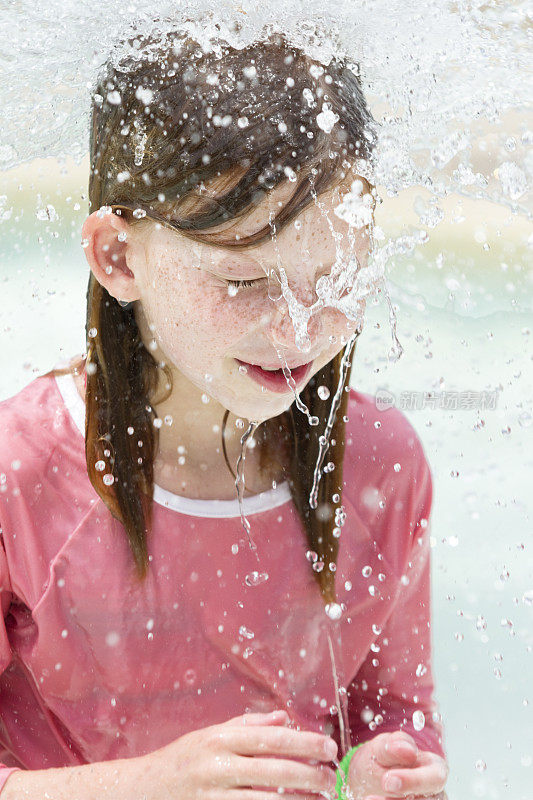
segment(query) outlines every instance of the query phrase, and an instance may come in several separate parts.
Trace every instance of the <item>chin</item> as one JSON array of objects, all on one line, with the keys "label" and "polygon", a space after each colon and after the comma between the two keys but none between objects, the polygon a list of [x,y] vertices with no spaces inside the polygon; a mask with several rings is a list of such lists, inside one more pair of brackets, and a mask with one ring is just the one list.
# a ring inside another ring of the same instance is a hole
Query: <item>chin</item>
[{"label": "chin", "polygon": [[295,400],[293,392],[282,395],[275,395],[272,393],[265,393],[261,398],[255,398],[231,397],[220,401],[230,412],[236,416],[247,420],[261,423],[271,418],[278,416],[288,410]]}]

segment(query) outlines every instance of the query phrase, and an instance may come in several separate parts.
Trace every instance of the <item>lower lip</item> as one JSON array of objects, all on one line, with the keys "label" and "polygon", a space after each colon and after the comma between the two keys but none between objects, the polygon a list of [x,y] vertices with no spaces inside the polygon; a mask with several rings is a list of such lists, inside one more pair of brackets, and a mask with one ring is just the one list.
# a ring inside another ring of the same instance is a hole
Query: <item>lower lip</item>
[{"label": "lower lip", "polygon": [[[259,365],[254,365],[235,359],[239,365],[244,366],[247,371],[247,375],[256,382],[271,391],[279,393],[291,392],[282,369],[272,371],[262,369]],[[312,362],[290,370],[293,379],[296,385],[303,382],[310,372],[312,367]]]}]

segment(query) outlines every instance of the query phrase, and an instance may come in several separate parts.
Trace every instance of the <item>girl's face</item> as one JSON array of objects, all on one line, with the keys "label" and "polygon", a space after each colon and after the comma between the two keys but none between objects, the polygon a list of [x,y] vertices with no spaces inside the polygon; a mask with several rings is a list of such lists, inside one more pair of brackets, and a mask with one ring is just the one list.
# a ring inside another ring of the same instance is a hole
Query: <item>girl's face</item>
[{"label": "girl's face", "polygon": [[[285,362],[292,372],[297,390],[301,390],[311,377],[338,353],[355,330],[356,324],[335,308],[321,308],[308,321],[308,352],[299,349],[292,320],[276,274],[283,268],[290,289],[297,302],[308,307],[317,301],[315,286],[319,277],[329,274],[339,255],[355,254],[361,267],[366,266],[369,244],[367,229],[355,230],[355,246],[351,247],[348,240],[348,224],[337,217],[333,211],[350,187],[351,181],[320,196],[318,202],[307,207],[298,218],[280,231],[275,242],[269,240],[241,251],[199,244],[149,219],[129,229],[127,239],[137,242],[127,253],[127,265],[133,274],[135,287],[129,294],[130,299],[137,299],[135,314],[145,344],[149,347],[153,338],[169,366],[180,373],[199,389],[236,415],[249,420],[262,421],[286,411],[294,400],[294,394],[287,384],[281,368]],[[257,230],[268,221],[268,214],[293,188],[289,183],[272,192],[265,203],[231,229],[242,236]],[[275,275],[270,280],[267,276],[272,269]]]}]

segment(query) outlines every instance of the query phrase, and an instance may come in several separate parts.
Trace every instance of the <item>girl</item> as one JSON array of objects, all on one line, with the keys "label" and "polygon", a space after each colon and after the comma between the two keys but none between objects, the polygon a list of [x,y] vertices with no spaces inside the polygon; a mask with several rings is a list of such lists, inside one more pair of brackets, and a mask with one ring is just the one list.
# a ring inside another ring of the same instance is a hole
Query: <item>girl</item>
[{"label": "girl", "polygon": [[[359,332],[364,301],[349,315],[331,289],[336,266],[351,260],[364,269],[370,245],[369,228],[351,226],[333,210],[359,186],[367,210],[372,190],[362,174],[371,154],[372,128],[356,74],[336,59],[326,69],[277,36],[245,48],[203,47],[188,38],[131,42],[137,55],[107,68],[94,96],[91,136],[90,215],[82,228],[83,244],[91,270],[87,296],[87,355],[40,377],[0,407],[0,491],[2,609],[0,698],[1,798],[66,798],[272,800],[282,790],[292,798],[339,791],[341,770],[355,798],[442,797],[447,771],[431,668],[429,515],[432,477],[419,440],[404,416],[394,409],[378,412],[371,396],[342,390],[353,337]],[[330,406],[340,396],[315,502],[310,501]],[[331,616],[338,616],[341,650],[333,669],[328,647]],[[343,747],[343,707],[354,746]],[[243,531],[236,482],[247,514]]]}]

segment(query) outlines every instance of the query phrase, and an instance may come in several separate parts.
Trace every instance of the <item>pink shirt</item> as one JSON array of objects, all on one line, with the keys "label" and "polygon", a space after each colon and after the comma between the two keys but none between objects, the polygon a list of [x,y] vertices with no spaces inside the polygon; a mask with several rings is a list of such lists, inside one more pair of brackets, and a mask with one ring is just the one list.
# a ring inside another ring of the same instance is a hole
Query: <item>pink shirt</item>
[{"label": "pink shirt", "polygon": [[[245,712],[287,708],[296,727],[332,734],[339,743],[337,718],[329,712],[336,699],[326,634],[331,625],[306,555],[307,543],[286,485],[248,499],[245,505],[262,570],[270,575],[268,582],[249,588],[243,578],[258,566],[241,527],[237,501],[206,501],[183,498],[155,486],[153,532],[148,542],[151,565],[145,584],[135,582],[133,561],[123,527],[111,515],[87,479],[84,448],[84,405],[71,376],[42,375],[0,406],[0,555],[0,589],[4,624],[0,624],[0,762],[0,791],[12,768],[40,769],[137,756],[155,750],[191,730],[219,723]],[[342,531],[336,578],[338,601],[343,603],[341,669],[348,692],[352,744],[402,727],[424,748],[444,756],[443,729],[435,700],[431,660],[429,519],[432,497],[431,474],[419,439],[405,416],[395,408],[378,412],[373,397],[352,390],[348,410],[344,503],[348,517]],[[413,725],[413,712],[422,712],[423,729]]]}]

